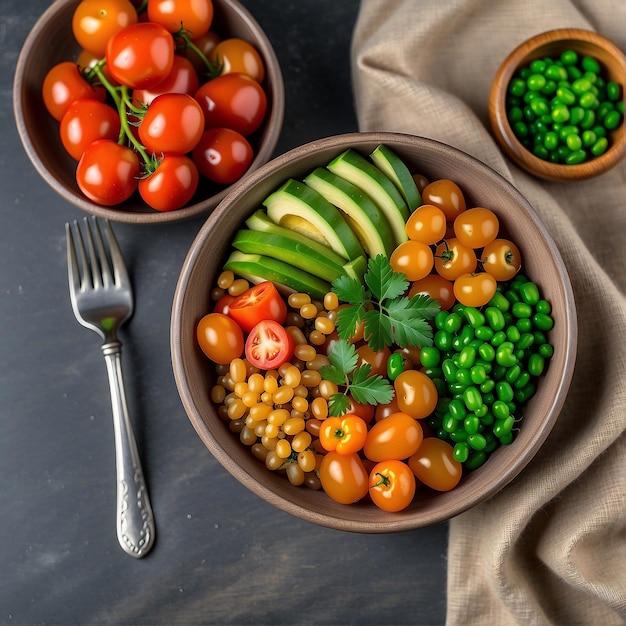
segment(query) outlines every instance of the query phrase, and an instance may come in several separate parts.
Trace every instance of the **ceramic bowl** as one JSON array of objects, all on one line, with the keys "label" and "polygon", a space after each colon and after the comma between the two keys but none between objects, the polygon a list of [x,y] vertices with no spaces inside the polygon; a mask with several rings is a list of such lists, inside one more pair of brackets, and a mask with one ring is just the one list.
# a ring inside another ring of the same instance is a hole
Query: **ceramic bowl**
[{"label": "ceramic bowl", "polygon": [[[544,442],[556,421],[567,393],[575,361],[577,326],[574,300],[566,269],[553,241],[527,200],[503,178],[485,165],[463,152],[433,140],[395,133],[372,132],[348,134],[322,139],[296,148],[273,160],[236,185],[202,226],[186,257],[176,288],[171,323],[171,349],[175,379],[182,402],[192,425],[207,448],[236,479],[269,503],[300,518],[331,528],[364,533],[379,533],[408,530],[443,522],[497,493],[522,471]],[[551,302],[555,324],[550,337],[556,351],[535,395],[526,408],[520,432],[513,443],[496,451],[481,468],[465,476],[454,490],[443,493],[418,488],[413,504],[400,513],[386,513],[365,500],[353,505],[337,504],[323,492],[290,485],[287,479],[265,468],[219,418],[210,398],[210,389],[215,380],[214,367],[199,349],[195,337],[196,324],[210,309],[210,293],[228,253],[234,233],[268,195],[290,177],[301,179],[317,166],[324,166],[349,146],[366,156],[381,143],[386,144],[407,163],[411,170],[430,179],[447,178],[454,180],[464,192],[468,205],[489,207],[499,215],[502,228],[520,247],[525,263],[525,273],[538,283],[545,298]]]},{"label": "ceramic bowl", "polygon": [[579,57],[590,56],[598,61],[602,69],[602,75],[605,80],[615,81],[621,85],[623,97],[625,70],[624,53],[610,40],[594,32],[577,29],[558,29],[539,34],[524,42],[512,51],[502,63],[493,80],[489,98],[489,116],[492,130],[504,153],[519,166],[534,175],[547,180],[562,181],[584,179],[600,175],[616,165],[623,158],[625,148],[623,115],[621,124],[614,130],[608,133],[609,148],[600,156],[576,165],[556,164],[538,157],[522,145],[514,133],[508,118],[506,108],[507,91],[511,80],[519,69],[527,66],[534,60],[548,57],[556,60],[565,50],[572,50],[578,53]]},{"label": "ceramic bowl", "polygon": [[[80,50],[72,35],[71,26],[72,16],[79,0],[56,0],[39,19],[26,39],[18,60],[14,77],[13,102],[17,128],[25,150],[35,168],[48,184],[67,201],[88,213],[116,221],[144,224],[178,221],[207,213],[227,194],[229,187],[216,185],[203,178],[191,203],[182,209],[170,212],[158,212],[148,207],[137,194],[116,207],[104,207],[91,202],[78,189],[75,179],[76,162],[66,154],[59,137],[59,123],[51,117],[45,108],[41,94],[43,79],[50,68],[61,61],[76,60]],[[268,108],[265,120],[261,128],[248,138],[256,154],[248,171],[253,171],[271,158],[281,132],[284,110],[284,84],[279,64],[269,40],[253,16],[236,0],[214,0],[214,18],[212,28],[223,37],[239,37],[253,44],[260,53],[266,68],[266,77],[263,84],[268,97]]]}]

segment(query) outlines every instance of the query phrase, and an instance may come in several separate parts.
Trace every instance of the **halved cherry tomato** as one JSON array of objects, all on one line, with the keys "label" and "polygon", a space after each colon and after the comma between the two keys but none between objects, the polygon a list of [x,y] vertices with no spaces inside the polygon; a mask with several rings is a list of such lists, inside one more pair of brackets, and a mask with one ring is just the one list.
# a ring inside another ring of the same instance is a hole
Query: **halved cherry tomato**
[{"label": "halved cherry tomato", "polygon": [[263,320],[253,327],[249,334],[245,344],[245,355],[250,364],[263,370],[276,369],[292,358],[294,349],[294,342],[291,336],[282,325],[272,320]]},{"label": "halved cherry tomato", "polygon": [[174,41],[172,35],[162,25],[151,22],[140,22],[124,28],[108,39],[105,56],[107,67],[112,77],[119,83],[134,89],[151,89],[167,78],[173,67],[174,55]]},{"label": "halved cherry tomato", "polygon": [[462,476],[462,465],[453,458],[453,447],[448,443],[436,437],[429,437],[424,439],[419,449],[409,458],[408,463],[412,471],[421,482],[433,489],[439,491],[448,491],[454,488],[459,482]]},{"label": "halved cherry tomato", "polygon": [[107,139],[99,139],[89,145],[83,153],[77,166],[76,175],[77,184],[83,193],[91,200],[101,205],[110,206],[120,203],[127,199],[135,192],[140,171],[139,159],[136,152],[129,148]]},{"label": "halved cherry tomato", "polygon": [[214,362],[220,364],[228,364],[233,360],[241,356],[244,350],[244,339],[243,332],[236,322],[228,316],[220,313],[209,313],[202,318],[197,325],[196,332],[197,341],[205,355]]},{"label": "halved cherry tomato", "polygon": [[178,209],[189,203],[197,189],[199,180],[199,174],[195,164],[187,155],[166,154],[161,160],[156,170],[149,175],[140,179],[138,185],[139,192],[144,201],[151,207],[159,211],[166,212]]},{"label": "halved cherry tomato", "polygon": [[236,297],[229,305],[229,314],[241,327],[246,332],[250,332],[261,320],[273,320],[281,325],[285,323],[287,312],[286,303],[274,285],[271,281],[265,281],[251,287],[241,295]]},{"label": "halved cherry tomato", "polygon": [[378,462],[390,459],[396,459],[400,460],[408,458],[418,450],[423,438],[423,433],[420,423],[408,414],[400,411],[376,422],[369,431],[362,451],[368,459]]},{"label": "halved cherry tomato", "polygon": [[493,276],[486,272],[478,272],[470,274],[463,274],[455,280],[453,290],[456,298],[462,305],[473,307],[479,307],[483,306],[489,302],[495,294],[497,287],[497,281]]},{"label": "halved cherry tomato", "polygon": [[369,494],[375,505],[381,509],[390,512],[397,512],[406,508],[412,502],[416,488],[415,476],[407,464],[399,460],[384,460],[373,467],[370,473],[369,480]]},{"label": "halved cherry tomato", "polygon": [[429,274],[429,275],[417,281],[413,282],[410,288],[408,296],[410,298],[420,294],[428,295],[439,302],[441,309],[446,310],[450,309],[455,303],[455,299],[453,291],[453,286],[452,282],[437,274]]},{"label": "halved cherry tomato", "polygon": [[406,413],[416,419],[422,419],[427,417],[434,411],[438,401],[438,394],[436,386],[430,377],[418,370],[406,370],[399,375],[394,381],[395,396],[400,410]]},{"label": "halved cherry tomato", "polygon": [[212,0],[170,0],[148,0],[147,11],[148,19],[164,26],[169,32],[176,33],[182,28],[188,33],[190,38],[198,38],[205,34],[211,26],[213,20],[214,10]]},{"label": "halved cherry tomato", "polygon": [[369,487],[368,480],[368,473],[357,453],[343,455],[336,452],[328,452],[322,459],[319,472],[322,487],[330,498],[342,504],[351,504],[363,498],[368,492]]},{"label": "halved cherry tomato", "polygon": [[246,74],[260,83],[264,82],[265,70],[263,62],[260,55],[255,47],[245,40],[238,38],[228,38],[218,43],[212,51],[209,59],[221,67],[221,74],[240,73]]},{"label": "halved cherry tomato", "polygon": [[319,434],[320,443],[325,450],[330,451],[335,451],[340,454],[351,454],[359,451],[363,447],[368,433],[368,429],[367,425],[363,419],[357,415],[348,413],[341,416],[334,416],[328,417],[322,422]]},{"label": "halved cherry tomato", "polygon": [[245,137],[236,131],[229,128],[211,128],[204,132],[199,142],[192,152],[192,157],[200,172],[211,181],[221,184],[230,184],[240,179],[248,169],[254,157],[253,149]]},{"label": "halved cherry tomato", "polygon": [[466,210],[466,202],[463,193],[456,183],[447,179],[438,179],[428,184],[422,191],[422,199],[424,204],[429,204],[439,207],[444,213],[448,222],[453,222],[457,215]]},{"label": "halved cherry tomato", "polygon": [[482,261],[483,269],[499,281],[511,280],[519,271],[521,267],[521,255],[517,246],[511,241],[501,238],[496,239],[485,247],[482,254]]}]

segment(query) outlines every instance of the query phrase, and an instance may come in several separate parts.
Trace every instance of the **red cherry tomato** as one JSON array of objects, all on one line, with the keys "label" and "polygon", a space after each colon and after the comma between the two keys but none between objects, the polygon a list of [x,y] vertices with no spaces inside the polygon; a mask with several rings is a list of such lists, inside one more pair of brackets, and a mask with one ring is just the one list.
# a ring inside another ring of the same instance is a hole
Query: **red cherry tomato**
[{"label": "red cherry tomato", "polygon": [[156,170],[148,176],[141,178],[138,183],[138,190],[143,200],[151,207],[159,211],[166,212],[181,208],[191,200],[197,189],[199,180],[199,174],[195,163],[185,155],[166,154],[161,160]]},{"label": "red cherry tomato", "polygon": [[193,96],[196,92],[199,86],[199,79],[196,71],[191,61],[185,57],[175,54],[172,69],[168,76],[160,83],[152,89],[137,89],[133,91],[132,98],[134,103],[138,105],[149,105],[157,96],[168,93],[174,93],[187,94]]},{"label": "red cherry tomato", "polygon": [[154,88],[167,78],[172,69],[174,60],[174,41],[172,35],[160,24],[149,22],[139,22],[121,30],[110,38],[107,42],[106,53],[106,63],[111,76],[119,83],[134,89],[150,89]]},{"label": "red cherry tomato", "polygon": [[103,87],[91,85],[81,73],[77,64],[68,61],[59,63],[51,68],[46,75],[42,84],[42,97],[46,108],[53,118],[59,121],[73,102],[80,99],[94,99],[104,103],[106,96],[106,91]]},{"label": "red cherry tomato", "polygon": [[422,419],[427,417],[434,411],[438,401],[438,393],[435,385],[431,378],[422,372],[417,370],[406,370],[399,375],[394,381],[395,396],[396,396],[399,409],[416,419]]},{"label": "red cherry tomato", "polygon": [[240,133],[228,128],[212,128],[204,132],[199,142],[192,152],[192,157],[200,172],[211,181],[221,184],[230,184],[241,178],[249,168],[254,156],[252,148],[248,141]]},{"label": "red cherry tomato", "polygon": [[334,416],[328,417],[322,422],[319,434],[320,443],[325,450],[329,451],[335,451],[340,454],[351,454],[357,452],[362,449],[367,437],[368,429],[366,422],[357,415],[348,413],[341,416]]},{"label": "red cherry tomato", "polygon": [[433,489],[439,491],[448,491],[454,488],[459,482],[462,476],[462,465],[453,458],[453,447],[448,443],[436,437],[429,437],[424,439],[419,449],[409,458],[408,463],[412,471],[421,482]]},{"label": "red cherry tomato", "polygon": [[149,106],[139,127],[139,138],[148,151],[154,154],[185,154],[192,151],[198,143],[203,133],[204,120],[202,111],[196,100],[188,94],[172,93],[166,93],[156,97]]},{"label": "red cherry tomato", "polygon": [[369,431],[363,449],[366,458],[376,462],[392,459],[402,460],[408,458],[417,451],[422,441],[423,433],[421,426],[417,420],[403,412],[397,412],[375,423]]},{"label": "red cherry tomato", "polygon": [[369,480],[369,493],[372,500],[377,507],[388,512],[397,512],[407,508],[413,499],[416,488],[415,476],[407,464],[399,460],[386,460],[374,466],[370,473]]},{"label": "red cherry tomato", "polygon": [[411,298],[417,295],[422,294],[427,295],[438,301],[443,310],[449,310],[455,303],[455,299],[453,291],[453,283],[437,274],[429,274],[428,276],[412,283],[408,296]]},{"label": "red cherry tomato", "polygon": [[225,127],[235,130],[245,136],[249,135],[258,129],[263,121],[267,108],[267,97],[262,87],[252,78],[244,74],[225,74],[203,84],[196,93],[195,97],[201,106],[205,116],[205,128]]},{"label": "red cherry tomato", "polygon": [[74,37],[81,47],[91,52],[96,56],[100,58],[104,56],[108,39],[125,27],[136,23],[138,19],[136,9],[129,0],[81,0],[75,9],[72,20],[72,29]]},{"label": "red cherry tomato", "polygon": [[486,246],[482,253],[482,262],[484,271],[492,275],[498,281],[504,281],[509,280],[515,276],[521,268],[521,254],[518,248],[513,242],[506,239],[496,239]]},{"label": "red cherry tomato", "polygon": [[328,452],[323,458],[319,470],[322,487],[330,498],[342,504],[350,504],[356,502],[367,495],[369,487],[368,480],[368,474],[362,462],[357,453],[343,455],[336,452]]},{"label": "red cherry tomato", "polygon": [[454,283],[454,293],[457,300],[463,305],[473,307],[479,307],[483,306],[489,302],[495,294],[497,287],[497,280],[487,272],[479,272],[471,274],[463,274],[456,279]]},{"label": "red cherry tomato", "polygon": [[229,38],[218,43],[211,52],[210,60],[221,67],[221,74],[240,73],[246,74],[261,84],[265,77],[265,67],[260,55],[255,47],[248,42],[239,38]]},{"label": "red cherry tomato", "polygon": [[199,346],[207,357],[218,364],[228,364],[233,360],[241,356],[244,350],[244,339],[243,332],[234,320],[226,315],[218,313],[209,313],[202,318],[198,324],[196,331],[196,335]]},{"label": "red cherry tomato", "polygon": [[129,148],[107,139],[100,139],[90,144],[84,152],[77,166],[76,175],[77,184],[83,193],[92,201],[102,205],[109,206],[118,204],[129,198],[137,188],[137,184],[140,171],[139,159],[136,152]]},{"label": "red cherry tomato", "polygon": [[229,314],[241,327],[245,332],[249,332],[260,322],[264,320],[273,320],[281,325],[285,323],[287,312],[287,305],[273,283],[269,281],[265,281],[251,287],[245,292],[229,303]]},{"label": "red cherry tomato", "polygon": [[148,0],[147,11],[148,19],[153,22],[159,23],[172,33],[177,33],[182,27],[192,39],[200,37],[208,31],[212,24],[214,11],[212,0],[175,0]]},{"label": "red cherry tomato", "polygon": [[72,103],[60,121],[59,131],[62,143],[68,154],[78,162],[84,151],[90,144],[98,139],[108,139],[114,141],[118,140],[120,129],[120,121],[118,113],[111,107],[101,101],[90,99],[81,99]]},{"label": "red cherry tomato", "polygon": [[291,336],[282,325],[272,320],[262,320],[250,332],[245,344],[245,355],[250,364],[263,370],[276,369],[292,358],[294,349],[294,342]]},{"label": "red cherry tomato", "polygon": [[220,313],[224,313],[222,314],[228,315],[231,301],[232,302],[236,297],[229,294],[230,293],[226,293],[218,299],[213,308],[213,312]]}]

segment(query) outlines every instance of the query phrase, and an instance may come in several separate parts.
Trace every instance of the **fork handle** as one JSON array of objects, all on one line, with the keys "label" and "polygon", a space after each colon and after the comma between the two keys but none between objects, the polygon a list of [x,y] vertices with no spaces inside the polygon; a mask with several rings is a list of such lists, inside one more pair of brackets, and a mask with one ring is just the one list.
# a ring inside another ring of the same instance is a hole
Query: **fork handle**
[{"label": "fork handle", "polygon": [[105,343],[102,347],[108,374],[112,404],[116,457],[117,483],[117,506],[116,521],[118,541],[126,553],[136,558],[141,558],[149,552],[155,539],[155,526],[153,513],[150,503],[146,484],[127,407],[122,373],[121,354],[121,341]]}]

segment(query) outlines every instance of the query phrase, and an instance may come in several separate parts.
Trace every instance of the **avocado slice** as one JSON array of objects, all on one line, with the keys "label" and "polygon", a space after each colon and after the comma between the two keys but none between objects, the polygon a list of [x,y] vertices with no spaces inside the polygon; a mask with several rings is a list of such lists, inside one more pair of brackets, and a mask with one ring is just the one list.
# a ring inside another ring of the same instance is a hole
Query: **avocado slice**
[{"label": "avocado slice", "polygon": [[388,256],[394,251],[394,239],[389,225],[386,218],[376,204],[354,184],[325,168],[319,167],[305,177],[304,182],[313,188],[343,212],[352,229],[356,234],[365,250],[371,258],[381,254]]},{"label": "avocado slice", "polygon": [[372,163],[353,149],[349,148],[334,159],[327,166],[330,171],[348,180],[358,187],[374,201],[386,217],[394,237],[395,246],[407,240],[405,228],[405,223],[409,215],[409,210],[402,196],[392,181]]},{"label": "avocado slice", "polygon": [[422,204],[421,194],[410,171],[402,159],[391,150],[388,146],[381,144],[369,155],[376,166],[393,182],[400,192],[404,199],[410,212],[413,212],[416,208]]},{"label": "avocado slice", "polygon": [[348,261],[364,255],[364,251],[358,239],[338,209],[331,204],[315,190],[301,182],[291,179],[267,197],[263,203],[270,219],[279,225],[296,231],[329,247]]},{"label": "avocado slice", "polygon": [[282,261],[258,254],[248,254],[238,251],[233,251],[224,265],[224,269],[229,270],[255,284],[267,280],[272,281],[281,292],[286,295],[295,292],[306,292],[314,298],[322,299],[330,289],[329,282]]}]

